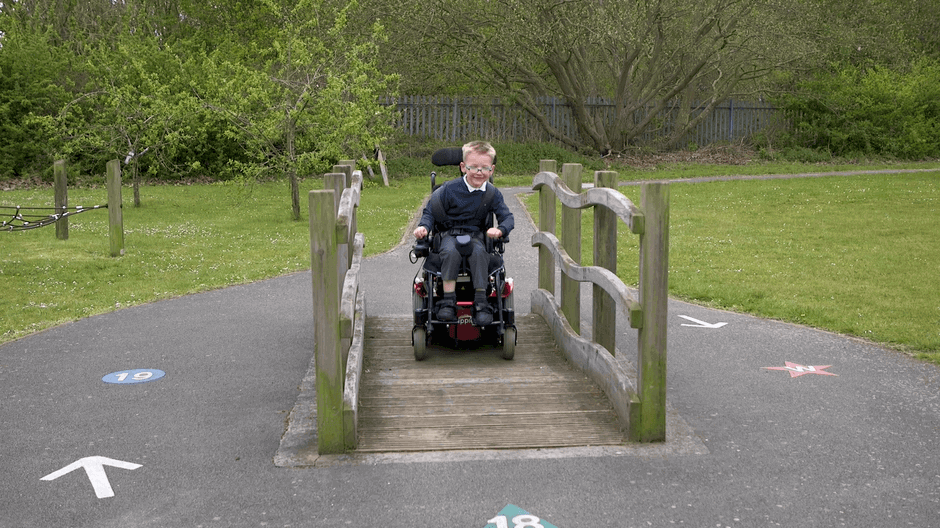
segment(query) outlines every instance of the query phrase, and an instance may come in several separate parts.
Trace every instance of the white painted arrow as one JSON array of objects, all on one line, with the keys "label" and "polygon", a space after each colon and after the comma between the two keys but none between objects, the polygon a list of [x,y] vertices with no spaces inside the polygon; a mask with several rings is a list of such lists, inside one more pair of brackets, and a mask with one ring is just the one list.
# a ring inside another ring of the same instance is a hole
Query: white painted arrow
[{"label": "white painted arrow", "polygon": [[64,467],[41,478],[44,481],[52,481],[79,468],[83,468],[90,480],[98,499],[113,497],[114,493],[104,470],[105,465],[131,470],[141,467],[140,464],[122,461],[100,456],[84,457]]},{"label": "white painted arrow", "polygon": [[688,316],[682,315],[678,316],[697,324],[690,324],[682,323],[682,326],[704,328],[715,329],[720,328],[726,325],[728,323],[724,322],[714,323],[714,324],[705,322]]}]

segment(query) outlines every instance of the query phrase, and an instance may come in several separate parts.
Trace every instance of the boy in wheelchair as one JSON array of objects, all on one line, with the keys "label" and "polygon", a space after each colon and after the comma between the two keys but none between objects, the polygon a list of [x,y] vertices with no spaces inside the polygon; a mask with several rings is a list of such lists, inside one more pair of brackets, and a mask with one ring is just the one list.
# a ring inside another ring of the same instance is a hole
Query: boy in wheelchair
[{"label": "boy in wheelchair", "polygon": [[[437,246],[441,261],[441,282],[443,294],[437,305],[437,318],[442,321],[456,321],[457,315],[456,284],[462,261],[466,257],[474,292],[473,309],[473,325],[486,326],[493,322],[492,308],[486,298],[490,260],[485,237],[492,241],[503,240],[514,229],[514,218],[505,203],[502,194],[490,181],[495,169],[496,151],[488,142],[474,141],[462,146],[462,160],[459,165],[463,177],[449,181],[436,189],[424,210],[414,234],[419,243],[434,232],[439,238]],[[486,221],[495,216],[496,227]]]}]

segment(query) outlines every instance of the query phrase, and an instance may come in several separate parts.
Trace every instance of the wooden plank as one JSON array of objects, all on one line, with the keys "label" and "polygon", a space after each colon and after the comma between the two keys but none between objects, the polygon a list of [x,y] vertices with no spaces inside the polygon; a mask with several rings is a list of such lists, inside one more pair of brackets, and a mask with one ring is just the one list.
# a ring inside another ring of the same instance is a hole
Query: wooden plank
[{"label": "wooden plank", "polygon": [[[393,384],[375,384],[370,386],[370,390],[368,395],[361,396],[360,400],[366,403],[370,399],[404,399],[412,397],[426,399],[432,398],[434,394],[445,395],[452,398],[459,398],[468,397],[479,398],[479,388],[472,384],[448,384],[435,387],[416,385],[404,386]],[[570,399],[583,394],[593,398],[604,393],[597,387],[579,381],[566,384],[556,383],[550,385],[538,384],[523,385],[519,384],[505,384],[501,385],[489,384],[487,388],[490,392],[485,396],[496,398],[504,396],[511,396],[517,398],[524,398],[529,396],[547,398],[561,397]]]},{"label": "wooden plank", "polygon": [[410,334],[413,322],[410,316],[369,318],[366,327],[365,358],[359,409],[358,452],[397,452],[480,449],[511,449],[623,444],[624,436],[617,416],[603,392],[581,372],[570,365],[556,349],[549,329],[539,315],[517,316],[518,341],[514,361],[502,360],[498,347],[488,346],[459,350],[431,344],[428,360],[414,361]]}]

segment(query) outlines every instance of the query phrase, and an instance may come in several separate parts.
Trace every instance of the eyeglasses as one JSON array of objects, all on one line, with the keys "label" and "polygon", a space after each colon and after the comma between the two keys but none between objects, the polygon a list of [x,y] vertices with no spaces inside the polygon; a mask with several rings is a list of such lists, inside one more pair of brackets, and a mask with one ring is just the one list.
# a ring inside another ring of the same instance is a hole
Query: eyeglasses
[{"label": "eyeglasses", "polygon": [[479,166],[481,167],[473,166],[465,166],[466,170],[469,172],[489,172],[493,170],[495,168],[492,166]]}]

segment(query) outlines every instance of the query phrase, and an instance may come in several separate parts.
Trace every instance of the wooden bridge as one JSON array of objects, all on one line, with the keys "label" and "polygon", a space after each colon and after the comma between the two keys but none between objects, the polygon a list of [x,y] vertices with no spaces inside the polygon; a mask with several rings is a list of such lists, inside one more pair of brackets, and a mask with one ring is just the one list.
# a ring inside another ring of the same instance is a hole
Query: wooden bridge
[{"label": "wooden bridge", "polygon": [[[414,316],[368,316],[359,277],[364,239],[355,226],[363,174],[353,170],[354,162],[344,161],[325,177],[327,190],[309,192],[314,317],[317,452],[323,454],[417,451],[615,445],[628,441],[665,441],[666,326],[668,251],[668,187],[661,184],[644,184],[639,208],[616,190],[616,173],[602,171],[595,172],[595,188],[581,192],[581,165],[564,164],[561,178],[555,172],[555,161],[543,160],[532,187],[539,192],[539,226],[531,241],[539,250],[538,287],[531,295],[532,315],[516,315],[517,339],[514,361],[505,361],[492,345],[466,351],[430,346],[428,359],[416,363],[411,339]],[[636,299],[616,275],[618,219],[639,237],[639,291]],[[637,331],[636,371],[615,359],[618,313]],[[594,208],[594,266],[580,266],[581,215],[583,208]],[[581,337],[580,286],[582,282],[593,283],[592,340]],[[561,202],[561,222],[555,221],[556,200]],[[561,273],[556,302],[556,269]],[[553,234],[561,226],[560,240]]]},{"label": "wooden bridge", "polygon": [[413,317],[368,317],[365,330],[363,372],[360,384],[357,452],[396,452],[477,449],[498,449],[612,445],[622,444],[625,439],[618,418],[606,396],[587,376],[568,362],[556,347],[552,333],[540,315],[529,314],[517,318],[518,337],[515,359],[509,362],[501,358],[501,347],[488,346],[461,350],[436,346],[429,347],[429,358],[415,362],[411,340]]}]

